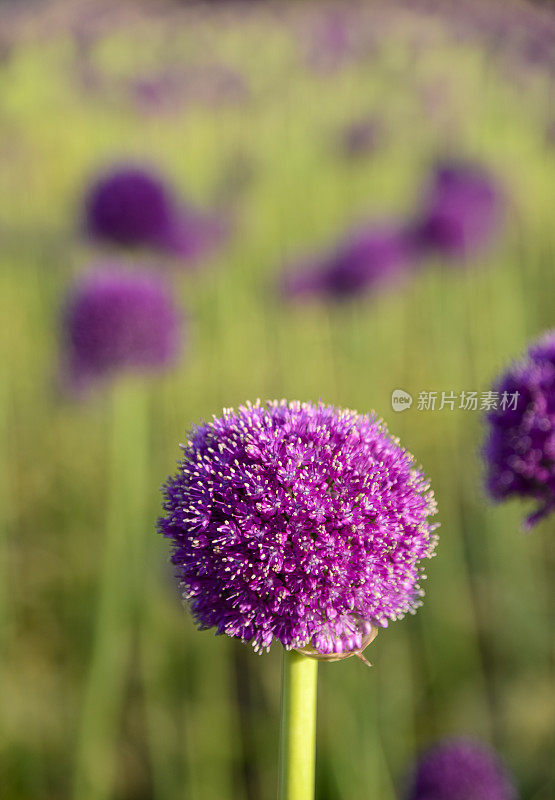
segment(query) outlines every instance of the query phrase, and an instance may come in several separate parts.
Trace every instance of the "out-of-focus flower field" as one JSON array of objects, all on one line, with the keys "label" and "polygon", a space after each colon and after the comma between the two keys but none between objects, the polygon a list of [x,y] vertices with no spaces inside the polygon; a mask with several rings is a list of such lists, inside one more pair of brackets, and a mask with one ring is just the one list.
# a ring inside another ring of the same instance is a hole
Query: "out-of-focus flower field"
[{"label": "out-of-focus flower field", "polygon": [[[523,800],[549,800],[555,796],[555,546],[553,514],[526,535],[520,525],[530,507],[516,500],[494,506],[483,489],[484,411],[441,405],[442,393],[487,392],[498,374],[555,321],[555,117],[552,104],[555,21],[551,9],[520,2],[284,3],[261,2],[193,4],[66,2],[0,6],[0,302],[2,309],[0,407],[2,521],[0,531],[0,794],[8,800],[175,800],[267,800],[275,795],[279,708],[280,646],[259,657],[239,641],[198,632],[182,607],[168,560],[168,544],[155,531],[164,477],[172,471],[192,424],[246,400],[280,398],[319,401],[378,413],[423,466],[434,486],[441,525],[437,556],[429,565],[422,609],[385,629],[367,651],[372,670],[354,658],[320,667],[317,770],[318,800],[401,799],[416,752],[446,735],[465,735],[494,744],[514,774]],[[503,219],[494,241],[463,261],[430,252],[394,283],[339,298],[290,298],[282,288],[287,271],[334,247],[359,226],[412,217],[423,202],[431,168],[441,159],[474,163],[494,175],[503,197]],[[64,379],[63,311],[67,292],[89,267],[117,262],[128,269],[155,269],[168,281],[183,318],[183,341],[176,366],[154,375],[124,374],[83,393],[70,391]],[[96,177],[115,164],[134,164],[161,174],[180,199],[221,218],[226,237],[193,264],[164,249],[120,247],[90,237],[84,219],[85,195]],[[413,406],[399,414],[391,408],[395,389],[411,394]],[[421,409],[420,394],[437,392],[436,409]]]}]

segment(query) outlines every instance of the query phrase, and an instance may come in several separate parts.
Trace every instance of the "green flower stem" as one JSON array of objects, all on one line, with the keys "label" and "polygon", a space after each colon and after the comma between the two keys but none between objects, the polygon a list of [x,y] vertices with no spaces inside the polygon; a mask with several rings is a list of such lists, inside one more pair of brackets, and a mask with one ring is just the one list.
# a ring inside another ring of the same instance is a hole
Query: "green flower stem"
[{"label": "green flower stem", "polygon": [[146,505],[148,481],[148,397],[144,386],[137,382],[123,378],[113,386],[107,489],[106,524],[103,559],[99,581],[94,638],[83,704],[80,733],[77,744],[74,800],[107,800],[112,794],[115,773],[117,744],[130,662],[132,638],[137,629],[141,587],[141,572],[144,568],[145,536],[149,530]]},{"label": "green flower stem", "polygon": [[318,661],[293,651],[284,650],[283,657],[279,780],[279,800],[312,800],[314,796],[314,780],[316,729],[317,672]]},{"label": "green flower stem", "polygon": [[9,384],[7,379],[8,369],[4,365],[0,382],[0,450],[2,457],[0,464],[0,506],[1,510],[0,529],[0,663],[2,662],[8,637],[8,629],[12,621],[8,601],[9,596],[7,586],[9,573],[8,556],[8,542],[10,511],[9,504],[10,497],[8,459],[4,454],[8,455],[8,393],[7,388]]}]

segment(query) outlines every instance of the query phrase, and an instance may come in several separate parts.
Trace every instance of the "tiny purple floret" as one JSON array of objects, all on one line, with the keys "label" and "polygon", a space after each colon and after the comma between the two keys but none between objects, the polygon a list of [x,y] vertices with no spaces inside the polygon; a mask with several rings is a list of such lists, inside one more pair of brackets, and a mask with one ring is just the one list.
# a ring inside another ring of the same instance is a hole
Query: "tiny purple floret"
[{"label": "tiny purple floret", "polygon": [[384,626],[421,605],[421,561],[433,555],[436,539],[429,517],[437,512],[434,497],[426,478],[379,418],[329,406],[280,401],[244,405],[193,429],[176,473],[164,486],[164,516],[158,521],[159,531],[171,541],[173,563],[187,602],[199,627],[251,642],[256,652],[269,649],[274,638],[288,649],[310,646],[323,654],[359,649],[374,625]]},{"label": "tiny purple floret", "polygon": [[180,313],[173,300],[170,287],[160,274],[143,271],[127,271],[118,266],[108,265],[97,268],[78,280],[68,296],[63,317],[63,340],[67,379],[74,388],[80,388],[99,378],[110,377],[121,370],[151,371],[164,369],[174,364],[178,355],[181,327]]},{"label": "tiny purple floret", "polygon": [[490,748],[481,743],[466,738],[458,738],[444,740],[427,751],[419,760],[407,796],[407,800],[516,800],[517,796],[513,782],[498,755]]},{"label": "tiny purple floret", "polygon": [[511,367],[496,383],[494,388],[499,394],[499,407],[487,413],[488,433],[484,453],[487,470],[487,489],[494,500],[504,500],[512,496],[535,499],[540,507],[525,521],[525,527],[529,528],[555,510],[555,329],[530,347],[527,358]]}]

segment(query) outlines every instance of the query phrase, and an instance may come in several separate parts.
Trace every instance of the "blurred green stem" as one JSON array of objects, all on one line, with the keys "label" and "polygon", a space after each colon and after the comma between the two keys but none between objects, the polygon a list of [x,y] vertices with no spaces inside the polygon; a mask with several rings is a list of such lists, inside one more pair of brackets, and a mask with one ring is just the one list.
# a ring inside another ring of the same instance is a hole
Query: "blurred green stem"
[{"label": "blurred green stem", "polygon": [[8,414],[7,369],[3,368],[0,383],[0,453],[2,454],[0,464],[0,611],[0,655],[3,659],[9,626],[11,622],[8,605],[8,588],[7,584],[9,572],[8,561],[8,536],[10,513],[8,505],[10,497],[8,461],[7,456],[9,451],[8,442],[8,425],[7,418]]},{"label": "blurred green stem", "polygon": [[111,438],[107,479],[108,493],[104,553],[98,588],[98,610],[83,709],[77,755],[74,794],[75,800],[103,800],[111,796],[115,772],[115,755],[130,655],[132,632],[138,621],[141,577],[145,559],[146,503],[148,480],[148,410],[147,395],[143,386],[136,383],[121,381],[113,387]]},{"label": "blurred green stem", "polygon": [[284,650],[283,657],[279,780],[278,800],[311,800],[314,796],[314,782],[316,727],[317,673],[318,661],[293,651]]}]

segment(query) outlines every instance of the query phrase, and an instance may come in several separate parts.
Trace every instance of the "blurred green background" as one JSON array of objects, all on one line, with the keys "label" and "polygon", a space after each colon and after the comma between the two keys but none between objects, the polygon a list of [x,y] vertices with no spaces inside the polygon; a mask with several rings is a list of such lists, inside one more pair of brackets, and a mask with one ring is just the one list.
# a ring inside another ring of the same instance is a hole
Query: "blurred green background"
[{"label": "blurred green background", "polygon": [[[264,800],[275,797],[281,647],[260,658],[238,642],[195,631],[172,580],[167,543],[154,534],[162,481],[173,468],[191,424],[247,399],[297,398],[377,411],[424,466],[437,495],[441,525],[438,557],[429,564],[424,604],[417,614],[389,626],[368,650],[372,671],[355,659],[320,666],[316,797],[391,800],[402,795],[407,772],[418,749],[445,735],[466,734],[495,744],[516,775],[523,799],[555,798],[554,574],[555,548],[552,519],[525,536],[519,526],[526,510],[518,502],[494,507],[484,497],[479,452],[484,432],[480,412],[391,410],[391,392],[400,387],[417,397],[420,391],[479,391],[555,319],[553,193],[555,166],[549,103],[553,74],[528,38],[548,19],[522,3],[487,4],[414,9],[377,2],[331,11],[325,3],[206,5],[59,3],[0,9],[0,300],[2,311],[0,434],[2,441],[0,559],[0,794],[7,800],[99,799],[138,800]],[[233,213],[235,232],[228,246],[192,274],[145,253],[124,253],[126,263],[151,264],[167,273],[188,317],[184,356],[177,370],[156,379],[125,378],[81,402],[63,396],[57,384],[60,308],[70,280],[91,262],[115,257],[86,241],[80,229],[83,189],[96,170],[121,158],[157,165],[186,197]],[[407,213],[414,207],[430,161],[443,153],[475,159],[501,177],[510,201],[503,238],[489,253],[461,270],[431,262],[393,292],[336,306],[284,304],[275,287],[282,267],[299,255],[326,247],[357,221]],[[336,142],[346,124],[369,115],[378,116],[385,135],[372,153],[353,159],[342,157]],[[342,13],[354,38],[347,52],[331,58],[324,38],[331,14]],[[152,106],[133,91],[134,80],[176,74],[173,92]],[[499,23],[495,37],[481,16]]]}]

